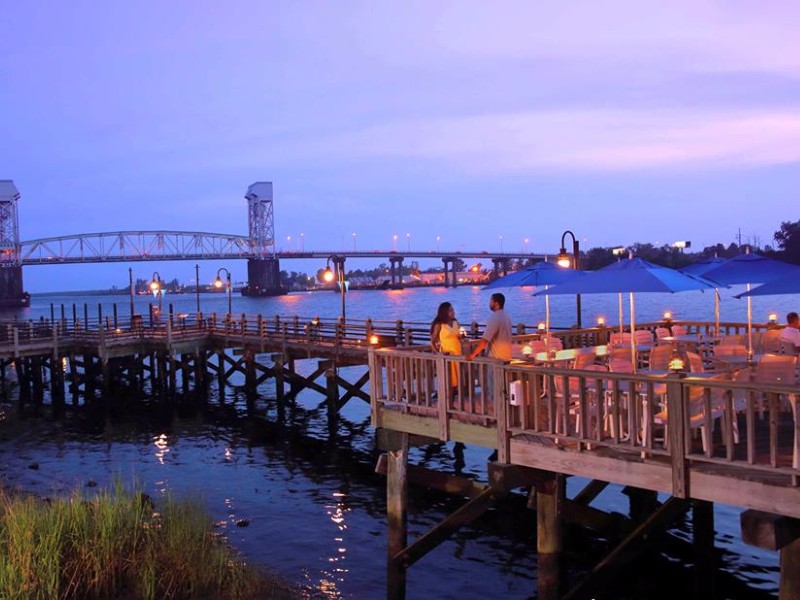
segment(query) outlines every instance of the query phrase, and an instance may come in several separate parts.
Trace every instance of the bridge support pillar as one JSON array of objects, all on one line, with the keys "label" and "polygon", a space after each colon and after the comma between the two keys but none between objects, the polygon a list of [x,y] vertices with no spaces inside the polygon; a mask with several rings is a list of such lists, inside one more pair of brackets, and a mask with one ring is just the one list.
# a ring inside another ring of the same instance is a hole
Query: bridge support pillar
[{"label": "bridge support pillar", "polygon": [[451,257],[443,257],[442,260],[444,267],[444,283],[445,287],[457,287],[457,274],[455,264],[455,258]]},{"label": "bridge support pillar", "polygon": [[286,291],[280,286],[280,273],[279,262],[277,258],[267,258],[263,259],[248,259],[248,284],[242,290],[242,296],[273,296],[286,294]]},{"label": "bridge support pillar", "polygon": [[30,302],[30,297],[28,293],[23,291],[22,266],[2,266],[0,269],[0,308],[12,308],[16,307],[29,306]]},{"label": "bridge support pillar", "polygon": [[401,289],[404,287],[403,282],[402,266],[403,262],[403,257],[390,257],[391,289]]},{"label": "bridge support pillar", "polygon": [[494,265],[493,269],[493,273],[492,280],[495,280],[501,276],[501,269],[502,271],[502,276],[506,276],[508,273],[509,263],[509,259],[505,258],[493,258],[492,261]]}]

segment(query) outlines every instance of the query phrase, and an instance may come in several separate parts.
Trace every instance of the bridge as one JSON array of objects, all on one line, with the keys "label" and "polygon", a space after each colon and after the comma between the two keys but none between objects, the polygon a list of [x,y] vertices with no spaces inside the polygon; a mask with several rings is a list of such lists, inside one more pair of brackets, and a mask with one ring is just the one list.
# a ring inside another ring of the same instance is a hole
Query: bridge
[{"label": "bridge", "polygon": [[400,252],[396,250],[348,251],[343,250],[288,252],[278,250],[275,245],[272,182],[256,182],[250,185],[244,197],[248,203],[248,235],[236,234],[163,230],[86,233],[22,241],[19,237],[19,192],[12,180],[0,180],[0,308],[27,306],[30,296],[24,291],[22,271],[25,266],[92,263],[191,260],[248,260],[248,282],[242,291],[243,295],[260,296],[279,295],[285,293],[280,284],[280,259],[325,259],[332,263],[337,276],[343,272],[347,258],[385,258],[390,262],[392,287],[402,287],[402,267],[404,259],[437,258],[443,261],[445,285],[456,285],[455,262],[467,258],[491,259],[496,273],[506,273],[512,260],[541,260],[545,255],[538,253],[489,253],[485,251],[430,251]]}]

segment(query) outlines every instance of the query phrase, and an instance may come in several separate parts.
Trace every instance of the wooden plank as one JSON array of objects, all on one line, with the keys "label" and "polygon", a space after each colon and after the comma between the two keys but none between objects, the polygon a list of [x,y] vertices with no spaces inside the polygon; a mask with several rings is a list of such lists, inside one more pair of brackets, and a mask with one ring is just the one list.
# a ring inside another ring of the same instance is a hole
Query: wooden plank
[{"label": "wooden plank", "polygon": [[800,597],[800,540],[796,540],[783,548],[780,553],[780,569],[779,600],[795,600]]},{"label": "wooden plank", "polygon": [[579,453],[558,448],[550,448],[521,441],[515,438],[511,440],[511,463],[573,475],[606,479],[614,483],[665,492],[670,492],[672,488],[672,476],[670,464],[653,461],[643,461],[637,456],[628,460],[586,452]]},{"label": "wooden plank", "polygon": [[601,589],[634,559],[641,555],[644,550],[659,542],[658,536],[653,534],[664,530],[685,513],[688,508],[688,503],[684,500],[672,497],[665,502],[649,519],[640,525],[597,564],[588,575],[564,596],[564,600],[573,600],[586,597],[594,590]]},{"label": "wooden plank", "polygon": [[748,510],[741,513],[740,521],[742,541],[746,544],[767,550],[776,551],[792,543],[800,537],[800,520],[771,513],[754,510]]},{"label": "wooden plank", "polygon": [[670,375],[667,382],[667,402],[669,447],[672,458],[672,495],[679,498],[689,498],[688,465],[686,459],[686,448],[685,433],[688,429],[687,423],[688,415],[684,411],[684,388],[676,375]]},{"label": "wooden plank", "polygon": [[431,529],[410,545],[394,556],[394,560],[401,563],[408,568],[440,544],[461,527],[473,521],[484,514],[491,505],[494,499],[494,492],[491,488],[487,488],[479,495],[468,502]]},{"label": "wooden plank", "polygon": [[541,484],[549,478],[547,474],[539,469],[532,469],[518,465],[506,464],[498,462],[488,462],[488,477],[489,485],[502,493],[506,493],[518,487],[529,487]]},{"label": "wooden plank", "polygon": [[[488,488],[487,486],[476,483],[473,479],[461,476],[451,475],[416,465],[407,465],[407,476],[410,484],[426,487],[466,498],[475,498]],[[384,454],[380,456],[376,465],[375,472],[379,474],[386,475],[388,471],[388,456]],[[414,437],[409,436],[409,441]]]},{"label": "wooden plank", "polygon": [[573,497],[573,502],[588,506],[609,484],[608,482],[596,479],[593,479],[580,491]]}]

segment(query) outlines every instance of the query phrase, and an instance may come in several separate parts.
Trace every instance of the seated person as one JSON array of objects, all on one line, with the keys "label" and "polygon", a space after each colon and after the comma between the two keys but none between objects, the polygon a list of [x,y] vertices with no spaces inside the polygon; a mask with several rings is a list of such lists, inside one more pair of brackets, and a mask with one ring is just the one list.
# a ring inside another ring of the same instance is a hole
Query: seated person
[{"label": "seated person", "polygon": [[781,330],[780,337],[781,342],[787,342],[793,345],[795,349],[800,348],[800,317],[797,312],[791,312],[787,314],[787,326]]}]

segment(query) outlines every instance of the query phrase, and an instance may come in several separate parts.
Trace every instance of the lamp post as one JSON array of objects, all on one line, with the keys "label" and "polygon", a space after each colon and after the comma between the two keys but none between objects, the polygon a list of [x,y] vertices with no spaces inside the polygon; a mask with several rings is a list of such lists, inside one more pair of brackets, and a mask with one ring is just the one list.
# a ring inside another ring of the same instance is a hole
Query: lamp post
[{"label": "lamp post", "polygon": [[[579,241],[571,230],[566,230],[561,237],[561,246],[556,263],[563,268],[570,268],[579,269]],[[577,293],[576,298],[577,324],[578,329],[582,329],[581,308],[581,296]],[[568,234],[572,237],[573,247],[572,258],[567,252],[565,244],[565,239]]]},{"label": "lamp post", "polygon": [[356,241],[357,235],[356,233],[352,233],[352,240],[353,252],[357,251],[356,250]]},{"label": "lamp post", "polygon": [[158,272],[154,271],[152,279],[149,286],[154,295],[158,297],[158,316],[160,320],[162,309],[163,282]]},{"label": "lamp post", "polygon": [[195,264],[196,276],[196,311],[199,315],[201,309],[200,304],[200,294],[199,271],[199,264]]},{"label": "lamp post", "polygon": [[[326,263],[326,267],[323,273],[323,280],[330,283],[336,280],[340,288],[341,302],[341,313],[342,321],[346,320],[346,315],[345,292],[346,294],[345,282],[344,265],[345,261],[344,257],[333,255],[328,257]],[[334,263],[335,273],[330,266],[330,262]]]},{"label": "lamp post", "polygon": [[228,315],[232,314],[232,295],[231,274],[229,270],[224,267],[220,267],[217,272],[217,276],[214,285],[217,288],[222,288],[223,284],[221,277],[221,273],[224,271],[226,274],[226,280],[225,284],[227,288],[228,298]]},{"label": "lamp post", "polygon": [[409,233],[406,234],[407,244],[407,252],[411,253],[411,234]]},{"label": "lamp post", "polygon": [[129,267],[129,276],[130,298],[130,306],[131,320],[135,314],[134,301],[134,287],[132,271],[132,267]]}]

